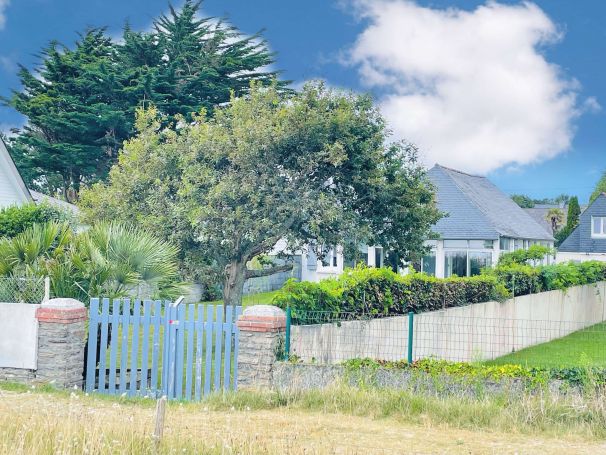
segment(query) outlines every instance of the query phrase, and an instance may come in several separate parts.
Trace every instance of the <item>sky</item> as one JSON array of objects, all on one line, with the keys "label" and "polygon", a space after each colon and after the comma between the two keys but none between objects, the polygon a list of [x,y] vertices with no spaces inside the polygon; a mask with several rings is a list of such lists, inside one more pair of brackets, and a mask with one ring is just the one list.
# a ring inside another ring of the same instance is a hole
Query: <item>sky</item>
[{"label": "sky", "polygon": [[[275,67],[297,87],[311,79],[321,79],[333,87],[373,94],[396,140],[405,140],[418,145],[424,165],[437,163],[471,173],[486,175],[506,193],[523,193],[539,199],[564,193],[578,196],[583,204],[606,167],[606,59],[606,2],[602,0],[538,0],[534,2],[461,0],[257,0],[207,0],[202,3],[204,15],[224,17],[248,35],[261,30],[276,55]],[[149,29],[154,18],[167,10],[168,0],[0,0],[0,97],[20,87],[16,74],[18,63],[33,69],[38,61],[37,53],[53,39],[69,46],[86,27],[106,27],[111,36],[119,37],[126,20],[135,29]],[[10,108],[0,105],[0,131],[22,126],[26,119]]]}]

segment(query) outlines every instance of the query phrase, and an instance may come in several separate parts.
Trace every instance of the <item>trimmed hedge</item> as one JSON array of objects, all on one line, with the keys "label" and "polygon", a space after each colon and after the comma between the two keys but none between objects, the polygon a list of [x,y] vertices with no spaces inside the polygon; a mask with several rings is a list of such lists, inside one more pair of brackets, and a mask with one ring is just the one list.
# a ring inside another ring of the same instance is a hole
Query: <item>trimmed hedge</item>
[{"label": "trimmed hedge", "polygon": [[336,316],[342,313],[373,316],[403,315],[411,311],[418,313],[488,301],[501,301],[509,297],[577,286],[606,280],[606,263],[594,261],[579,263],[568,263],[537,267],[514,263],[484,270],[482,275],[472,277],[439,279],[422,273],[414,272],[402,276],[387,268],[377,268],[359,267],[348,269],[339,277],[323,280],[317,283],[289,280],[273,299],[273,304],[283,308],[290,306],[296,318],[307,319],[306,312],[329,312]]},{"label": "trimmed hedge", "polygon": [[504,266],[498,266],[493,269],[486,269],[483,273],[487,276],[493,276],[506,287],[510,294],[517,296],[553,290],[563,290],[571,287],[594,283],[606,280],[606,263],[598,261],[588,261],[579,263],[572,262],[536,267],[532,267],[528,265],[513,264]]},{"label": "trimmed hedge", "polygon": [[468,278],[456,278],[440,279],[416,272],[403,276],[398,274],[387,268],[377,268],[358,267],[347,270],[337,278],[323,280],[317,283],[289,280],[273,299],[274,304],[283,308],[290,306],[295,317],[302,317],[302,311],[322,311],[336,314],[347,313],[370,315],[393,315],[404,314],[411,311],[418,312],[429,311],[491,300],[503,300],[509,295],[505,287],[498,283],[497,278],[493,276],[476,276]]}]

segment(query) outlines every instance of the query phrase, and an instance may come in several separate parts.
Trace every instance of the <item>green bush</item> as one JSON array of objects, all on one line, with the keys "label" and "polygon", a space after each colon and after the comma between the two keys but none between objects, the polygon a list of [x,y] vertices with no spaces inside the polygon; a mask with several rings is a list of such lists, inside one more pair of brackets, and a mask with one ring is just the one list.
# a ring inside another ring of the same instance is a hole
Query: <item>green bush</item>
[{"label": "green bush", "polygon": [[524,264],[528,265],[535,261],[542,261],[546,256],[553,255],[554,250],[548,247],[536,244],[531,246],[527,249],[521,249],[500,255],[498,265],[503,266],[518,264]]},{"label": "green bush", "polygon": [[274,304],[283,308],[290,306],[294,317],[305,318],[305,312],[321,311],[334,314],[351,313],[357,315],[382,316],[404,314],[410,311],[418,312],[429,311],[491,300],[502,300],[508,296],[507,290],[498,282],[496,277],[487,275],[467,278],[456,278],[440,279],[420,273],[413,272],[403,276],[396,273],[387,268],[356,267],[346,270],[340,277],[320,281],[319,283],[288,281],[272,300]]},{"label": "green bush", "polygon": [[[606,280],[606,263],[595,261],[557,264],[537,267],[513,262],[484,270],[481,276],[441,279],[415,272],[402,276],[387,268],[372,268],[359,266],[354,269],[347,269],[340,277],[323,280],[317,283],[289,280],[273,299],[274,304],[283,308],[291,306],[293,317],[310,322],[326,322],[343,314],[374,316],[401,315],[411,311],[418,313],[496,300],[500,301],[512,295],[517,296],[593,283]],[[324,312],[322,321],[311,312]]]},{"label": "green bush", "polygon": [[589,261],[580,263],[573,262],[534,267],[528,265],[512,263],[508,265],[499,265],[493,269],[485,269],[484,274],[488,276],[493,276],[506,287],[510,294],[517,296],[553,290],[563,290],[570,287],[588,284],[606,280],[606,263],[598,261]]},{"label": "green bush", "polygon": [[12,206],[0,209],[0,238],[5,237],[12,238],[24,231],[36,223],[44,223],[52,221],[60,222],[66,221],[70,218],[70,214],[47,204],[40,204],[31,203],[19,206]]}]

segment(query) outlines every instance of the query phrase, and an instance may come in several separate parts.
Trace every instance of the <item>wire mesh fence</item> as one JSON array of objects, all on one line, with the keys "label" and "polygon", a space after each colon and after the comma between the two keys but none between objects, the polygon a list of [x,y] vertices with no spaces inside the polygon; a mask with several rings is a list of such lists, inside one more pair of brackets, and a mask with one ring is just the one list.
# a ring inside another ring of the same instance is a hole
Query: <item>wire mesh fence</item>
[{"label": "wire mesh fence", "polygon": [[606,366],[606,327],[602,314],[584,315],[590,317],[582,320],[538,319],[489,318],[480,316],[468,317],[440,312],[385,317],[344,313],[299,310],[292,312],[290,319],[288,351],[292,358],[306,362],[326,364],[336,364],[353,358],[368,358],[387,361],[412,361],[424,358],[432,358],[451,361],[473,362],[478,361],[500,364],[510,363],[538,367]]},{"label": "wire mesh fence", "polygon": [[42,303],[45,297],[45,292],[48,293],[47,285],[44,278],[3,277],[0,277],[0,302],[9,303],[20,303],[37,304]]}]

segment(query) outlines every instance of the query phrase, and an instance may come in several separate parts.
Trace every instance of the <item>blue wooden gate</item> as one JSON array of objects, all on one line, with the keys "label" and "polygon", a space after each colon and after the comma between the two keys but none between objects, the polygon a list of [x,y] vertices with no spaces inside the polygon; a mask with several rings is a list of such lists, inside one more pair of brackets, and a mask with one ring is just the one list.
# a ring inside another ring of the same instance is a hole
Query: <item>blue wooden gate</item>
[{"label": "blue wooden gate", "polygon": [[214,391],[235,389],[237,384],[238,331],[236,321],[242,310],[238,308],[207,305],[176,305],[167,301],[116,299],[112,301],[105,299],[91,299],[86,371],[86,391],[109,394],[156,397],[165,395],[170,399],[196,400]]}]

